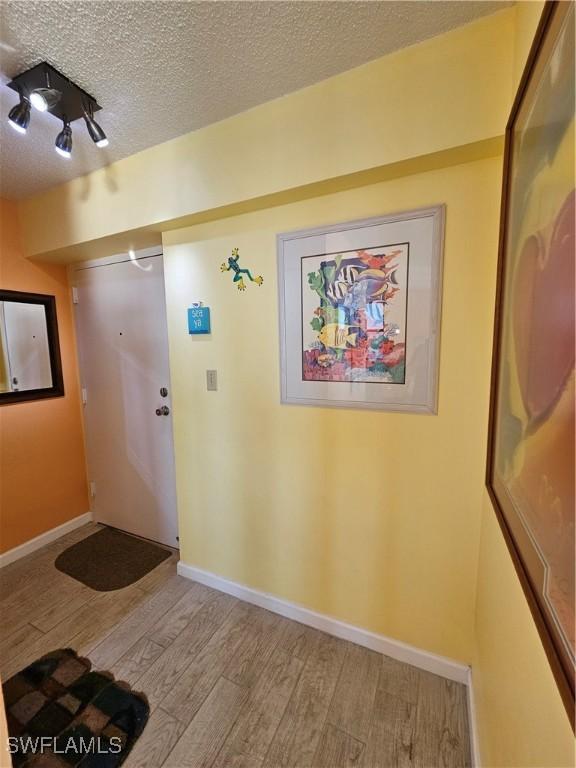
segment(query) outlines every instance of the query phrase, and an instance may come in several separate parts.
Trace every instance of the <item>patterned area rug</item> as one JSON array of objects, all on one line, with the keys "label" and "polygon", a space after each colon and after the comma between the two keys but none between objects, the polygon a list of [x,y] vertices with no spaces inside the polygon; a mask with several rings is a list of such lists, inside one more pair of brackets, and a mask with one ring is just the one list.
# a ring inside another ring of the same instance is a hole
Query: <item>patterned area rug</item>
[{"label": "patterned area rug", "polygon": [[85,768],[114,768],[121,765],[145,727],[149,714],[148,702],[143,694],[133,692],[127,684],[115,681],[113,675],[107,672],[92,671],[89,659],[79,657],[73,649],[60,649],[47,654],[5,682],[3,688],[8,724],[9,742],[14,768],[71,768],[76,765]]},{"label": "patterned area rug", "polygon": [[165,560],[171,556],[171,551],[152,542],[135,537],[113,528],[106,527],[66,549],[56,559],[54,567],[97,591],[113,591],[127,586],[139,580]]}]

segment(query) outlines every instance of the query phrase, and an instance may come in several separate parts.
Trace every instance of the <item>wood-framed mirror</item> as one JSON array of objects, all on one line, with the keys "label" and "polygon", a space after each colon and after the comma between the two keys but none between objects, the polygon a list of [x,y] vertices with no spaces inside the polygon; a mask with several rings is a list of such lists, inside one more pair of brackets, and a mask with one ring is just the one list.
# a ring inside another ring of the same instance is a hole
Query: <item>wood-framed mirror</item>
[{"label": "wood-framed mirror", "polygon": [[0,289],[0,405],[60,396],[64,396],[64,389],[58,331],[55,296]]}]

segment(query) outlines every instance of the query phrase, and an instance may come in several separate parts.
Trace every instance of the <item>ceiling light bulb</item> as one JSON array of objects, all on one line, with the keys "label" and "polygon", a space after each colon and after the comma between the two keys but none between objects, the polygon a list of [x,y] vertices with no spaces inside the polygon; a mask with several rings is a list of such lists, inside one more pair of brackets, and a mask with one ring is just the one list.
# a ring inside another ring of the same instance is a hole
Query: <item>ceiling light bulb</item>
[{"label": "ceiling light bulb", "polygon": [[48,105],[42,94],[35,92],[33,92],[30,97],[31,103],[34,108],[42,112],[47,111]]},{"label": "ceiling light bulb", "polygon": [[18,132],[24,134],[26,133],[30,120],[30,103],[21,94],[20,102],[11,109],[8,117],[10,126]]},{"label": "ceiling light bulb", "polygon": [[64,122],[64,126],[61,132],[57,136],[55,144],[55,149],[58,154],[65,158],[70,158],[72,150],[72,131],[70,125]]},{"label": "ceiling light bulb", "polygon": [[91,112],[85,110],[84,117],[88,133],[89,133],[90,137],[97,147],[102,148],[108,146],[109,142],[104,131],[98,123],[93,118]]},{"label": "ceiling light bulb", "polygon": [[57,104],[61,97],[61,93],[53,88],[38,88],[30,93],[30,101],[33,107],[39,111],[44,112],[50,110]]}]

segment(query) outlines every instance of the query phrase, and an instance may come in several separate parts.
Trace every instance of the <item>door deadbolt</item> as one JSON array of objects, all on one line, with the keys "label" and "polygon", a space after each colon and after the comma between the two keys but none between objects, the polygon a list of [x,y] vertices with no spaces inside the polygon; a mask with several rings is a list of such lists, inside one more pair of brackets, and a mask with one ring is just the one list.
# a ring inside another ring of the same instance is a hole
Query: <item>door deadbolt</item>
[{"label": "door deadbolt", "polygon": [[168,407],[167,406],[163,406],[159,408],[157,408],[155,412],[157,416],[165,416],[169,415],[170,411]]},{"label": "door deadbolt", "polygon": [[168,389],[166,387],[162,387],[161,389],[160,387],[160,394],[163,398],[167,397],[168,393]]}]

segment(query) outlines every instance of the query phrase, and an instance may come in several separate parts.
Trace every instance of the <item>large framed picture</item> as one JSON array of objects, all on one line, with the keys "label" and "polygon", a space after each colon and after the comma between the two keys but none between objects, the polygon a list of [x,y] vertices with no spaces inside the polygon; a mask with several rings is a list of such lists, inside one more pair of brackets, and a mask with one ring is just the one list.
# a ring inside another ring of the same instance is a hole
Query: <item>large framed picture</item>
[{"label": "large framed picture", "polygon": [[365,220],[282,234],[278,238],[281,369],[281,398],[283,403],[436,413],[437,393],[444,207],[439,206]]},{"label": "large framed picture", "polygon": [[487,474],[487,485],[500,523],[572,723],[574,719],[575,634],[575,353],[575,96],[574,2],[546,4],[511,115],[506,135]]}]

